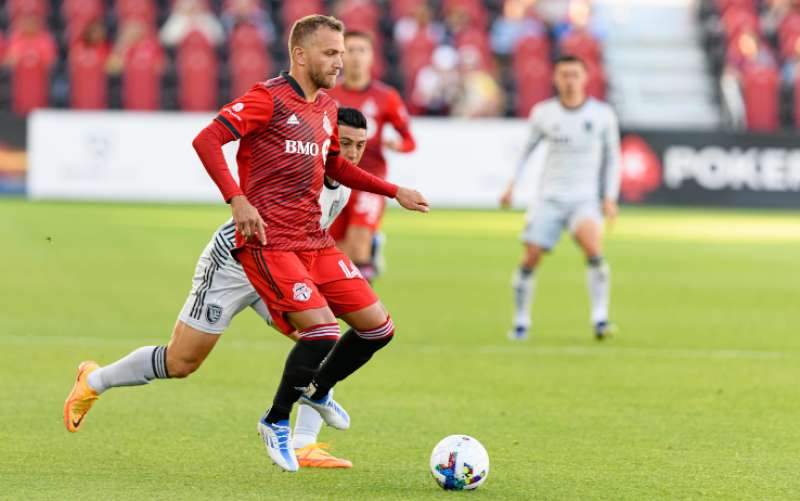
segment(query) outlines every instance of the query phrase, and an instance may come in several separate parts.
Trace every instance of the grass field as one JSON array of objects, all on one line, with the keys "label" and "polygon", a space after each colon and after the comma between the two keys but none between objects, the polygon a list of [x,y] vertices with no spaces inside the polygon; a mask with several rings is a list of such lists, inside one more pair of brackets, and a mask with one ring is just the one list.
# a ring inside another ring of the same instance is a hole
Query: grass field
[{"label": "grass field", "polygon": [[[141,345],[164,344],[189,287],[195,260],[215,228],[228,216],[225,207],[32,204],[19,200],[0,200],[0,353],[0,499],[453,499],[462,496],[479,499],[799,499],[800,487],[800,213],[748,213],[625,209],[609,237],[606,252],[613,274],[613,315],[622,335],[600,345],[590,335],[582,259],[566,239],[540,270],[533,340],[515,345],[504,338],[510,318],[510,273],[520,254],[516,238],[523,219],[520,213],[438,211],[422,217],[391,210],[386,220],[388,272],[376,287],[399,327],[395,343],[339,388],[338,397],[354,419],[350,432],[323,431],[323,438],[356,464],[354,470],[282,473],[270,463],[255,431],[256,421],[272,397],[290,342],[261,325],[250,311],[239,316],[200,372],[183,381],[158,381],[146,387],[111,390],[95,406],[78,435],[65,432],[60,414],[78,362],[89,357],[107,364]],[[493,466],[486,485],[474,493],[444,493],[435,486],[426,467],[430,450],[439,439],[454,432],[475,435],[488,448]]]}]

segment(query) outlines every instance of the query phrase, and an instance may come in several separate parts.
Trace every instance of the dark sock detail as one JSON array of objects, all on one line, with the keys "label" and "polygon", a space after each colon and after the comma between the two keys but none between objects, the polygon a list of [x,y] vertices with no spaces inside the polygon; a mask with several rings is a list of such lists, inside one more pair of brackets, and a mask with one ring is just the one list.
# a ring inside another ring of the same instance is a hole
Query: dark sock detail
[{"label": "dark sock detail", "polygon": [[167,360],[166,356],[167,346],[158,346],[153,351],[151,359],[153,374],[154,372],[156,378],[165,379],[170,377],[167,367]]},{"label": "dark sock detail", "polygon": [[598,267],[602,265],[604,261],[602,255],[597,255],[599,256],[595,256],[588,258],[587,263],[589,266],[594,267]]},{"label": "dark sock detail", "polygon": [[388,344],[393,339],[393,334],[377,339],[363,339],[352,327],[342,337],[333,349],[315,377],[314,382],[316,386],[316,391],[310,398],[318,400],[326,396],[334,385],[349,376],[369,361],[376,352]]},{"label": "dark sock detail", "polygon": [[282,377],[271,408],[265,418],[266,422],[273,423],[289,418],[293,406],[302,394],[302,389],[310,384],[319,366],[337,342],[332,339],[319,338],[313,339],[299,339],[295,345],[287,357]]},{"label": "dark sock detail", "polygon": [[522,278],[526,278],[533,274],[535,268],[523,266],[520,266],[519,271],[520,275]]}]

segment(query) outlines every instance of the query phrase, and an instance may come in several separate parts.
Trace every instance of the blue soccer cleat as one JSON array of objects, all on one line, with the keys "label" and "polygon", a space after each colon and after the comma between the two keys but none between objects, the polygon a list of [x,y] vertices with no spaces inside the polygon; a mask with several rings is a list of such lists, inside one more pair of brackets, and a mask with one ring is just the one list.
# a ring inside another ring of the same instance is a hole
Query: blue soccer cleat
[{"label": "blue soccer cleat", "polygon": [[524,341],[528,339],[528,332],[529,328],[525,326],[516,326],[508,332],[508,338],[513,341]]},{"label": "blue soccer cleat", "polygon": [[257,427],[258,432],[264,443],[269,456],[273,462],[285,471],[294,472],[298,471],[299,465],[292,443],[291,430],[288,420],[282,420],[275,423],[267,423],[263,417],[259,420]]},{"label": "blue soccer cleat", "polygon": [[326,396],[319,400],[313,400],[306,396],[301,396],[300,403],[308,405],[317,411],[321,416],[328,426],[342,430],[347,430],[350,426],[350,419],[348,414],[343,407],[338,404],[332,397],[334,392],[331,390]]},{"label": "blue soccer cleat", "polygon": [[600,321],[595,323],[594,328],[594,335],[596,340],[601,341],[608,338],[612,337],[616,333],[617,329],[615,325],[607,321]]}]

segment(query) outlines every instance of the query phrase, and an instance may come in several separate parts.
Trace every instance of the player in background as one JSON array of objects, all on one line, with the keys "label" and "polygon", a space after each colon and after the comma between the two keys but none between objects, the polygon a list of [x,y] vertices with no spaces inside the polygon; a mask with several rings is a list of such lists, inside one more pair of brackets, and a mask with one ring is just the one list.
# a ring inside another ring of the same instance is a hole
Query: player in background
[{"label": "player in background", "polygon": [[[349,416],[329,395],[332,388],[364,365],[379,350],[390,342],[396,329],[386,309],[351,260],[335,246],[335,240],[320,225],[319,195],[325,175],[355,190],[366,191],[395,198],[402,207],[427,213],[428,203],[418,191],[396,186],[355,166],[340,155],[339,132],[329,118],[337,116],[337,103],[321,89],[333,88],[342,65],[344,24],[332,17],[311,14],[295,22],[289,36],[290,71],[256,86],[224,107],[216,118],[192,142],[203,164],[231,208],[236,230],[236,247],[232,253],[265,303],[276,326],[286,334],[297,329],[299,338],[287,358],[281,380],[271,406],[256,425],[271,460],[288,472],[299,468],[292,444],[289,419],[293,406],[299,399],[318,410],[328,425],[344,430],[350,426]],[[223,144],[241,138],[237,159],[241,187],[234,179],[221,152]],[[336,317],[345,321],[351,328],[341,337]]]},{"label": "player in background", "polygon": [[[360,167],[384,180],[387,175],[387,164],[384,154],[384,148],[394,151],[406,153],[415,150],[415,141],[410,131],[408,114],[399,94],[395,89],[382,82],[373,80],[371,74],[374,56],[372,38],[367,32],[349,31],[344,35],[345,45],[343,81],[328,93],[341,105],[359,109],[368,119],[368,145]],[[382,242],[378,234],[386,203],[385,197],[364,191],[353,191],[349,203],[330,230],[339,248],[347,254],[367,280],[371,282],[378,272],[377,254]],[[397,139],[383,139],[383,129],[388,122],[401,137]]]},{"label": "player in background", "polygon": [[613,333],[613,325],[609,322],[610,270],[602,255],[603,217],[612,223],[618,212],[617,202],[621,172],[619,131],[615,114],[609,105],[586,95],[587,72],[584,63],[574,56],[562,56],[556,62],[553,76],[558,98],[546,100],[534,106],[530,114],[530,135],[514,176],[501,198],[501,205],[506,207],[511,204],[514,187],[532,151],[540,144],[547,144],[549,150],[538,174],[538,192],[529,209],[522,238],[524,245],[523,259],[513,278],[514,311],[513,328],[509,335],[513,339],[526,339],[531,325],[531,307],[534,295],[536,270],[543,255],[556,245],[564,229],[568,229],[587,259],[587,283],[591,307],[591,318],[596,339],[601,340]]},{"label": "player in background", "polygon": [[[157,378],[184,378],[196,371],[210,353],[235,316],[249,307],[272,326],[272,320],[266,307],[247,278],[241,266],[230,254],[235,245],[233,220],[229,219],[214,234],[198,260],[191,290],[173,330],[169,344],[165,347],[147,346],[138,349],[114,363],[100,368],[95,361],[84,361],[79,366],[77,380],[64,405],[64,421],[69,432],[77,432],[89,410],[104,391],[116,387],[144,385]],[[297,415],[293,444],[301,467],[342,468],[352,467],[352,462],[332,456],[317,440],[323,421],[319,413],[309,405],[301,404]],[[350,108],[338,108],[338,121],[342,155],[354,164],[359,164],[367,143],[367,126],[365,117],[357,110]],[[328,228],[344,207],[350,194],[349,188],[335,184],[328,178],[320,198],[322,216],[319,224],[324,228]],[[292,332],[289,337],[297,341],[297,332]]]}]

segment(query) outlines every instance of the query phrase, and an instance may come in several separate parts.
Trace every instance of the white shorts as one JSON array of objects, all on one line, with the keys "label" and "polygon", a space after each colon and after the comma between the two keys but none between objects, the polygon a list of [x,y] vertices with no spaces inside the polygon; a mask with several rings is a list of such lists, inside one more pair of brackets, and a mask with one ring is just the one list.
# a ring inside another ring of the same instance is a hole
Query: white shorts
[{"label": "white shorts", "polygon": [[231,257],[220,266],[210,257],[211,247],[207,247],[199,258],[192,281],[192,289],[179,315],[180,320],[191,327],[205,333],[220,334],[229,326],[234,316],[249,306],[269,325],[272,325],[271,318],[265,305],[249,281],[241,266]]},{"label": "white shorts", "polygon": [[550,250],[556,245],[565,229],[574,235],[578,227],[587,220],[593,221],[602,226],[603,222],[602,212],[599,201],[567,202],[562,202],[554,200],[540,200],[530,207],[526,220],[526,224],[521,237],[523,242],[537,245],[546,250]]}]

